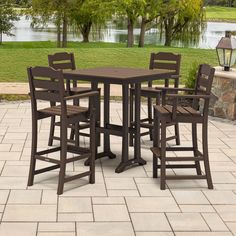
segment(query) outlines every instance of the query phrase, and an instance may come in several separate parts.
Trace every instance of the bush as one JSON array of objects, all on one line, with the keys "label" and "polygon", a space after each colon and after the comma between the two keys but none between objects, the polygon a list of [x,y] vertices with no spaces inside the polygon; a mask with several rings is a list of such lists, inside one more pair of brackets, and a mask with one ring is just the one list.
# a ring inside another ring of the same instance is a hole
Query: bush
[{"label": "bush", "polygon": [[185,80],[184,79],[184,84],[186,88],[193,88],[195,87],[195,83],[198,70],[199,64],[199,63],[195,61],[196,62],[193,62],[190,68],[187,76]]}]

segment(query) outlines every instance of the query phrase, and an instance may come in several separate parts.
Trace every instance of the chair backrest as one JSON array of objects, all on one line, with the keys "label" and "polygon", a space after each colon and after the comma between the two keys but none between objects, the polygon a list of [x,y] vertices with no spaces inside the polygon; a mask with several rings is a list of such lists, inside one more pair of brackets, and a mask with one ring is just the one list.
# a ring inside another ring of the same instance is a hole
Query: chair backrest
[{"label": "chair backrest", "polygon": [[[198,95],[211,95],[211,90],[215,72],[215,69],[209,65],[207,64],[201,64],[200,66],[199,64],[198,72],[196,77],[195,88],[195,94]],[[201,108],[205,114],[206,116],[208,113],[210,99],[206,99],[204,103],[202,104]],[[199,101],[195,100],[193,103],[193,105],[195,109],[199,108]]]},{"label": "chair backrest", "polygon": [[198,94],[204,94],[209,95],[211,94],[211,90],[214,76],[215,70],[214,68],[207,64],[201,64],[198,69],[198,72],[196,77],[195,88],[195,93]]},{"label": "chair backrest", "polygon": [[[75,70],[76,68],[74,54],[72,53],[63,52],[59,52],[52,55],[48,55],[48,60],[49,66],[55,69],[56,70],[60,69],[61,70]],[[71,90],[71,86],[70,82],[72,81],[67,80],[66,82],[67,90],[69,91]],[[73,81],[73,87],[77,87],[77,81]]]},{"label": "chair backrest", "polygon": [[64,98],[66,95],[64,84],[63,74],[62,71],[57,71],[52,68],[48,67],[35,67],[33,68],[31,67],[27,69],[30,89],[31,100],[33,107],[34,105],[35,110],[37,110],[37,100],[41,100],[48,101],[51,103],[61,102],[59,103],[63,104],[64,102]]},{"label": "chair backrest", "polygon": [[48,60],[49,66],[55,69],[56,70],[60,69],[61,70],[75,70],[76,68],[75,62],[74,55],[73,53],[61,52],[50,55],[48,55]]},{"label": "chair backrest", "polygon": [[[181,59],[181,55],[179,54],[175,54],[168,52],[160,52],[156,53],[151,53],[150,60],[149,69],[163,69],[173,71],[173,74],[177,76],[172,78],[174,80],[175,87],[178,87],[179,81],[180,67]],[[168,87],[169,85],[169,79],[171,79],[171,78],[167,78],[165,81],[165,86]]]}]

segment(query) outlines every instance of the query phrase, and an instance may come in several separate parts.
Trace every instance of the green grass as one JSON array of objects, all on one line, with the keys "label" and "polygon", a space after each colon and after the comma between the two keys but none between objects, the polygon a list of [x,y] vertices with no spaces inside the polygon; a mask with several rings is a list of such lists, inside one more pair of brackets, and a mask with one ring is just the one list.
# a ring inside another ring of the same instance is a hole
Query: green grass
[{"label": "green grass", "polygon": [[206,7],[206,16],[207,20],[211,20],[226,21],[236,21],[236,8],[228,7],[212,6],[208,6],[210,7]]},{"label": "green grass", "polygon": [[47,55],[62,51],[74,52],[75,56],[76,62],[78,68],[88,68],[105,66],[130,67],[148,68],[150,53],[152,52],[167,51],[181,54],[182,56],[181,72],[182,73],[182,82],[187,75],[190,67],[195,61],[198,63],[207,63],[214,66],[218,64],[215,50],[195,49],[184,48],[162,47],[150,46],[143,48],[133,47],[135,48],[126,48],[124,44],[98,43],[91,43],[87,44],[81,43],[69,43],[69,48],[65,49],[59,49],[55,47],[55,43],[49,42],[32,42],[30,43],[4,43],[0,48],[0,82],[27,82],[26,68],[30,66],[37,66],[35,65],[47,66]]}]

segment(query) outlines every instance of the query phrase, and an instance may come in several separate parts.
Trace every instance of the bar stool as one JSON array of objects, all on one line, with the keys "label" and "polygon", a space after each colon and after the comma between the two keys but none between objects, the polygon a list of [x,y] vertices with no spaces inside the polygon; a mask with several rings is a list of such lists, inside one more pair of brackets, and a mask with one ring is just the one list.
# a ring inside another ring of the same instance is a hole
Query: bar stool
[{"label": "bar stool", "polygon": [[[91,184],[95,183],[95,116],[94,99],[98,96],[98,92],[94,91],[81,94],[73,95],[69,96],[65,89],[63,75],[62,71],[57,71],[52,68],[44,67],[27,68],[30,89],[32,116],[32,140],[31,155],[30,168],[28,180],[28,186],[32,186],[34,181],[34,176],[45,172],[59,168],[59,180],[57,193],[59,195],[63,193],[64,183],[87,176],[89,176],[89,181]],[[60,146],[53,148],[40,151],[37,150],[38,133],[38,121],[47,118],[54,117],[56,116],[60,117]],[[72,124],[74,125],[81,121],[85,121],[89,119],[90,123],[90,147],[87,149],[77,146],[72,145],[68,145],[67,138],[67,129],[68,125]],[[72,176],[66,176],[66,164],[72,162],[89,158],[89,171]],[[74,99],[79,99],[89,97],[91,102],[89,108],[72,105],[68,105],[67,102]],[[39,160],[54,164],[52,166],[36,170],[36,160]],[[50,103],[57,103],[60,105],[49,106],[42,109],[38,109],[38,100],[48,101]],[[45,155],[60,151],[59,160],[51,158]],[[78,155],[67,159],[67,151]]]},{"label": "bar stool", "polygon": [[[151,53],[150,58],[149,70],[169,70],[173,72],[172,76],[164,79],[165,83],[165,87],[170,87],[170,81],[174,81],[174,88],[178,88],[179,84],[180,70],[181,54],[175,54],[167,52],[161,52],[157,53]],[[141,133],[141,136],[150,135],[150,140],[152,140],[153,128],[153,115],[152,111],[153,107],[153,99],[157,100],[156,101],[156,105],[159,105],[161,102],[161,94],[162,88],[158,88],[153,87],[153,81],[149,81],[147,87],[141,87],[141,96],[147,98],[147,107],[148,113],[146,118],[141,119],[140,126],[148,130]],[[133,124],[134,116],[134,110],[133,106],[134,100],[134,89],[135,88],[131,87],[130,92],[130,125],[132,128]],[[174,130],[175,134],[173,136],[169,136],[168,139],[169,140],[175,139],[177,145],[181,144],[180,143],[179,128],[178,124],[174,123],[170,123],[169,126],[174,126]],[[130,135],[130,145],[133,146],[133,135]]]},{"label": "bar stool", "polygon": [[[73,53],[61,52],[59,52],[52,55],[48,55],[48,60],[49,66],[55,69],[56,70],[76,70],[75,58]],[[76,145],[79,145],[79,136],[82,136],[89,137],[89,134],[80,131],[89,128],[89,120],[86,120],[86,121],[82,123],[78,123],[76,127],[70,124],[71,132],[69,141],[73,143],[74,141]],[[93,91],[92,90],[91,87],[82,87],[78,86],[78,81],[73,81],[67,80],[66,83],[66,91],[71,95],[75,95]],[[55,117],[56,116],[52,116],[51,119],[50,131],[48,145],[51,146],[53,145],[53,140],[60,140],[60,138],[54,135],[55,131],[55,126],[60,126],[60,122],[56,122]],[[77,98],[73,100],[73,104],[75,105],[79,105],[81,100]],[[98,112],[97,110],[98,121],[99,123],[100,114],[99,110]],[[100,136],[98,134],[98,143],[100,142],[99,139]],[[79,134],[74,135],[77,131]],[[98,89],[98,90],[100,94],[100,89]],[[100,101],[98,101],[98,104],[100,104]],[[53,102],[51,105],[54,106]],[[98,100],[100,97],[99,95]]]},{"label": "bar stool", "polygon": [[[161,177],[160,175],[161,183],[160,187],[163,191],[166,187],[166,180],[175,179],[207,179],[208,189],[213,189],[213,187],[210,169],[208,153],[208,112],[211,90],[215,69],[206,64],[204,64],[199,66],[198,73],[196,79],[195,89],[179,88],[165,88],[163,91],[164,98],[173,99],[173,105],[169,105],[166,103],[162,105],[158,105],[154,106],[154,144],[151,150],[153,153],[153,177],[157,179],[158,173],[158,169],[160,169]],[[192,147],[166,147],[166,131],[168,122],[183,123],[188,123],[192,124]],[[195,168],[198,175],[174,175],[166,176],[166,168]],[[167,157],[166,154],[169,151],[189,151],[193,152],[193,156],[189,157]],[[202,144],[203,152],[199,151],[197,139],[197,124],[202,124]],[[193,99],[192,106],[181,106],[178,102],[179,99],[189,99],[189,98]],[[192,94],[182,95],[184,94],[167,94],[167,91],[187,92]],[[200,165],[200,161],[203,161],[205,169],[205,174],[202,173]],[[174,162],[192,162],[195,164],[171,164]],[[203,109],[201,113],[199,102],[201,99],[203,102]],[[160,159],[160,164],[158,164],[158,159]]]}]

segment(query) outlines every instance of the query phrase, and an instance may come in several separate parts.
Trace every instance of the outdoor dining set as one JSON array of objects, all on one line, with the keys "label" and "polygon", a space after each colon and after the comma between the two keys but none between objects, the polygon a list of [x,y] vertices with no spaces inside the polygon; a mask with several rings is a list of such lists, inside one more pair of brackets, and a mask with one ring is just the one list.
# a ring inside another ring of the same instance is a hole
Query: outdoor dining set
[{"label": "outdoor dining set", "polygon": [[[191,89],[179,87],[181,56],[167,52],[151,53],[150,60],[150,65],[148,69],[109,67],[104,67],[88,69],[77,69],[73,53],[63,52],[48,56],[49,67],[31,67],[27,69],[29,82],[32,111],[32,135],[31,158],[28,186],[33,186],[35,175],[59,168],[59,178],[57,194],[63,194],[64,183],[89,175],[89,183],[95,183],[95,160],[103,157],[116,158],[116,156],[112,151],[112,144],[110,140],[110,135],[122,136],[122,151],[120,163],[114,171],[119,174],[135,165],[145,165],[146,161],[141,154],[141,137],[148,134],[153,143],[149,154],[153,156],[153,178],[157,178],[160,169],[160,187],[163,191],[166,187],[166,180],[173,179],[206,179],[209,190],[213,188],[208,155],[208,112],[211,90],[215,69],[206,64],[199,65],[195,83],[195,88]],[[115,84],[122,86],[122,125],[110,123],[110,87]],[[37,147],[38,137],[38,121],[46,118],[51,118],[48,145],[53,147],[38,151]],[[192,145],[188,147],[182,147],[180,137],[181,130],[179,126],[180,123],[190,123],[192,127]],[[66,176],[66,164],[84,159],[84,165],[88,166],[88,171],[72,176]],[[196,175],[167,175],[166,168],[196,168]],[[141,119],[141,100],[144,96],[147,107],[147,117]],[[202,148],[198,148],[197,124],[202,124]],[[84,136],[89,138],[89,148],[81,147],[79,139]],[[47,162],[53,164],[36,170],[36,160]],[[179,152],[192,153],[188,156],[167,156],[168,152]],[[44,109],[37,105],[39,100],[47,101],[48,105]],[[174,136],[168,136],[167,127],[174,127]],[[92,83],[90,87],[80,87],[79,81]],[[153,85],[156,80],[164,81],[164,87]],[[87,107],[81,106],[81,99],[88,99]],[[134,157],[130,159],[129,150],[130,145],[134,150]],[[48,154],[58,152],[58,158],[52,158]],[[166,143],[170,140],[174,140],[176,145],[172,146]],[[60,134],[56,136],[55,127],[60,127]],[[60,146],[53,146],[55,140],[59,140]],[[103,152],[98,152],[98,146],[103,147]],[[103,93],[97,85],[103,84]],[[204,165],[204,172],[202,171],[200,163],[202,161]],[[103,120],[101,120],[101,111],[103,111]],[[192,102],[183,103],[185,99]],[[103,95],[103,104],[100,100]],[[68,156],[68,152],[74,154]],[[104,105],[102,110],[100,104]]]}]

